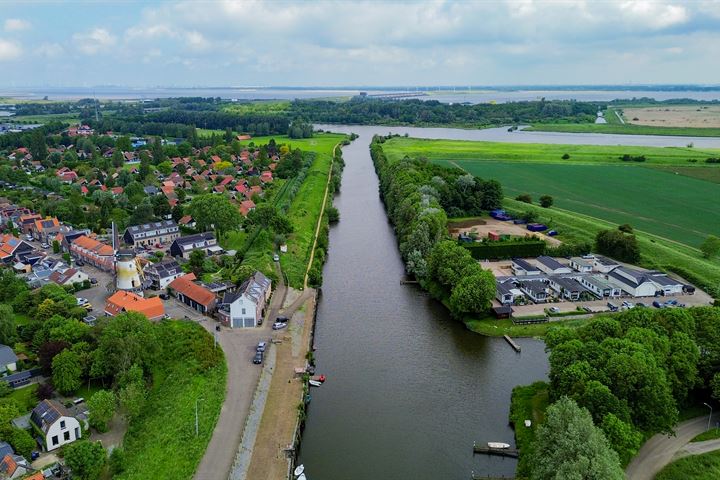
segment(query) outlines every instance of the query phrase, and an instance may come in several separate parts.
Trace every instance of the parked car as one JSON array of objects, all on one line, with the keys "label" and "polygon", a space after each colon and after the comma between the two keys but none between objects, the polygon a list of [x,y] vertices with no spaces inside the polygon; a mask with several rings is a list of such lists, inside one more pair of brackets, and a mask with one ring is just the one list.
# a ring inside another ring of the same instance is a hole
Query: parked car
[{"label": "parked car", "polygon": [[551,307],[547,310],[552,313],[559,313],[560,311],[561,310],[557,307]]},{"label": "parked car", "polygon": [[166,293],[161,293],[158,295],[160,299],[164,300],[168,300],[169,299],[169,295]]},{"label": "parked car", "polygon": [[267,342],[261,341],[260,341],[257,346],[256,348],[256,352],[265,352],[267,346]]},{"label": "parked car", "polygon": [[636,302],[636,307],[646,308],[647,307],[644,303],[640,302],[638,302],[637,304]]},{"label": "parked car", "polygon": [[587,306],[583,306],[582,308],[585,312],[592,313],[592,309],[591,308]]},{"label": "parked car", "polygon": [[45,249],[49,249],[50,247],[50,245],[46,243],[42,243],[41,246],[41,248]]},{"label": "parked car", "polygon": [[652,303],[653,307],[658,308],[664,308],[663,304],[657,301],[653,301]]},{"label": "parked car", "polygon": [[607,305],[608,309],[613,312],[617,311],[618,309],[618,307],[612,303],[610,302],[608,302]]},{"label": "parked car", "polygon": [[666,305],[670,305],[675,306],[678,304],[678,301],[674,299],[673,299],[665,302]]},{"label": "parked car", "polygon": [[96,285],[98,282],[97,278],[93,278],[95,277],[91,278],[90,279],[90,283],[94,285]]},{"label": "parked car", "polygon": [[281,322],[277,322],[272,325],[272,329],[275,330],[279,330],[287,327],[287,323]]},{"label": "parked car", "polygon": [[278,262],[280,261],[280,258],[278,254],[274,254],[273,257],[273,261]]},{"label": "parked car", "polygon": [[278,316],[276,319],[276,323],[289,323],[289,318],[284,316]]},{"label": "parked car", "polygon": [[82,297],[78,297],[77,299],[76,297],[76,304],[79,306],[83,306],[89,302],[87,299]]},{"label": "parked car", "polygon": [[264,355],[262,352],[257,351],[254,356],[253,361],[252,359],[253,364],[261,364],[263,363]]},{"label": "parked car", "polygon": [[622,305],[623,307],[629,309],[633,308],[635,306],[632,302],[624,301],[623,300]]},{"label": "parked car", "polygon": [[80,266],[81,267],[85,265],[85,263],[81,260],[76,260],[75,263],[76,266]]}]

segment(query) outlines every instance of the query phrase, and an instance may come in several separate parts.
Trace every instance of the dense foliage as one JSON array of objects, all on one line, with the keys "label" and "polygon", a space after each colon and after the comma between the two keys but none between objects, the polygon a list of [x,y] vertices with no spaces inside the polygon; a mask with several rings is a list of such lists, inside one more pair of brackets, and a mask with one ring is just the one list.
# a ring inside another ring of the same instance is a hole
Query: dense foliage
[{"label": "dense foliage", "polygon": [[640,249],[635,235],[631,233],[626,233],[618,229],[619,230],[605,230],[601,231],[596,235],[595,248],[596,252],[616,259],[620,261],[631,263],[638,263],[640,260]]}]

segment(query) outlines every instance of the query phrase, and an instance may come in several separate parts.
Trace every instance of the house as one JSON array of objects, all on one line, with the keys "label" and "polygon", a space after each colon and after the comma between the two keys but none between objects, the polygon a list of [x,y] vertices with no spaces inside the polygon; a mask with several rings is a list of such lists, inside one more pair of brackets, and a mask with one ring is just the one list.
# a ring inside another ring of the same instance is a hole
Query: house
[{"label": "house", "polygon": [[583,296],[586,298],[590,296],[590,292],[580,283],[575,278],[559,276],[552,276],[548,278],[548,283],[551,289],[559,294],[559,296],[567,300],[574,301],[581,300]]},{"label": "house", "polygon": [[240,203],[240,213],[244,216],[248,216],[249,212],[255,209],[256,205],[252,200],[245,200]]},{"label": "house", "polygon": [[544,255],[537,257],[536,261],[540,270],[549,275],[568,274],[572,272],[571,268],[567,266],[562,264],[553,258],[548,256]]},{"label": "house", "polygon": [[214,310],[216,303],[216,297],[214,293],[203,286],[192,282],[195,278],[195,274],[187,274],[177,278],[167,286],[173,292],[177,299],[199,312],[208,315]]},{"label": "house", "polygon": [[4,458],[8,454],[12,455],[15,453],[12,447],[8,443],[4,441],[0,441],[0,459]]},{"label": "house", "polygon": [[63,271],[56,270],[51,273],[49,277],[49,280],[59,285],[64,286],[69,285],[73,285],[77,283],[82,283],[89,280],[89,276],[85,273],[77,269],[73,268],[68,268]]},{"label": "house", "polygon": [[0,237],[0,261],[7,265],[10,265],[16,262],[24,254],[29,254],[35,249],[31,244],[10,234],[2,234]]},{"label": "house", "polygon": [[541,270],[537,267],[536,267],[525,260],[518,258],[513,258],[511,263],[512,271],[514,275],[518,276],[541,275]]},{"label": "house", "polygon": [[593,270],[594,258],[571,257],[570,262],[570,266],[576,271],[582,273],[591,273]]},{"label": "house", "polygon": [[147,265],[144,270],[145,279],[149,282],[150,287],[157,290],[165,289],[172,281],[184,274],[179,264],[174,260],[163,260],[165,261]]},{"label": "house", "polygon": [[661,272],[650,272],[650,280],[657,286],[659,291],[662,291],[662,295],[675,295],[683,293],[685,285],[678,281]]},{"label": "house", "polygon": [[527,296],[536,303],[545,303],[548,298],[548,291],[545,281],[541,280],[524,280],[520,282],[520,290]]},{"label": "house", "polygon": [[70,246],[70,254],[75,258],[88,263],[104,271],[114,271],[114,251],[112,247],[87,236],[83,235],[73,240]]},{"label": "house", "polygon": [[255,272],[255,274],[246,280],[241,285],[235,292],[227,293],[224,295],[221,306],[218,311],[218,316],[221,322],[226,326],[233,328],[256,327],[264,316],[266,306],[271,294],[271,281],[266,276],[259,272]]},{"label": "house", "polygon": [[513,305],[518,299],[522,299],[524,296],[523,292],[515,286],[511,280],[504,281],[496,281],[496,299],[503,305]]},{"label": "house", "polygon": [[32,410],[30,421],[34,430],[41,435],[41,439],[47,451],[51,451],[81,438],[81,429],[80,422],[61,404],[57,401],[53,400],[43,400]]},{"label": "house", "polygon": [[35,221],[42,219],[42,216],[38,214],[25,214],[27,215],[22,215],[18,218],[16,223],[18,223],[20,230],[23,234],[31,234],[35,224]]},{"label": "house", "polygon": [[651,276],[646,272],[627,267],[621,266],[615,268],[606,275],[609,282],[621,288],[622,290],[635,297],[639,297],[654,296],[659,289],[657,284],[653,282]]},{"label": "house", "polygon": [[107,299],[105,307],[105,314],[108,316],[115,316],[124,312],[136,312],[144,315],[151,320],[159,320],[163,318],[165,314],[164,306],[160,297],[143,298],[130,291],[119,290]]},{"label": "house", "polygon": [[65,252],[70,252],[70,246],[73,241],[83,235],[89,236],[92,232],[88,229],[81,230],[73,230],[66,232],[60,234],[60,242],[61,250]]},{"label": "house", "polygon": [[620,266],[620,264],[609,258],[602,256],[594,256],[593,263],[593,269],[598,272],[606,274],[610,272],[616,268]]},{"label": "house", "polygon": [[14,352],[12,348],[6,345],[0,345],[0,374],[3,374],[15,372],[17,369],[17,364],[18,358]]},{"label": "house", "polygon": [[605,298],[612,298],[622,296],[622,290],[617,286],[612,284],[600,275],[595,274],[593,275],[583,275],[578,278],[578,281],[586,288],[596,296],[602,299]]},{"label": "house", "polygon": [[155,186],[151,185],[143,187],[144,193],[149,196],[153,196],[159,194],[159,189]]},{"label": "house", "polygon": [[183,217],[179,219],[178,224],[180,226],[182,226],[190,228],[194,228],[196,225],[196,223],[190,215],[184,215]]},{"label": "house", "polygon": [[123,235],[123,239],[126,244],[142,247],[157,244],[162,244],[171,243],[180,236],[178,225],[172,220],[164,220],[162,221],[128,227]]},{"label": "house", "polygon": [[29,462],[22,456],[14,454],[6,454],[0,461],[0,477],[7,479],[18,479],[24,477],[30,470]]},{"label": "house", "polygon": [[186,236],[175,239],[170,248],[170,254],[175,257],[189,258],[191,253],[195,250],[201,249],[208,255],[220,254],[224,250],[217,244],[217,240],[212,232],[206,232],[202,233]]}]

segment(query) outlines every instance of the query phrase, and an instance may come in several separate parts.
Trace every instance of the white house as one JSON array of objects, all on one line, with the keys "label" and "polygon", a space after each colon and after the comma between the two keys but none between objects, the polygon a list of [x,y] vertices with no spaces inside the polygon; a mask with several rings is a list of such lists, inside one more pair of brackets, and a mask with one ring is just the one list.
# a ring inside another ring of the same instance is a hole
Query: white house
[{"label": "white house", "polygon": [[523,280],[520,284],[521,291],[536,303],[545,303],[548,298],[547,286],[545,282],[541,280]]},{"label": "white house", "polygon": [[599,298],[609,298],[618,297],[622,294],[622,290],[617,286],[610,283],[601,276],[599,275],[583,275],[578,277],[578,280],[581,284]]},{"label": "white house", "polygon": [[641,297],[654,296],[658,290],[658,286],[652,281],[651,277],[648,273],[625,267],[618,267],[607,273],[607,278],[609,282],[621,288],[622,290],[635,297]]},{"label": "white house", "polygon": [[553,258],[548,256],[543,255],[536,258],[538,269],[549,275],[571,274],[572,270],[570,267],[562,264]]},{"label": "white house", "polygon": [[593,258],[571,257],[570,262],[571,267],[578,272],[583,273],[591,273],[593,269],[593,264],[594,260]]},{"label": "white house", "polygon": [[17,371],[17,361],[18,359],[11,347],[4,345],[0,345],[0,374],[7,372],[9,373]]},{"label": "white house", "polygon": [[598,255],[594,257],[593,262],[593,269],[598,272],[607,274],[611,271],[620,266],[619,263],[609,258]]},{"label": "white house", "polygon": [[248,279],[234,292],[225,294],[223,301],[218,311],[218,315],[222,323],[232,328],[255,327],[260,323],[264,315],[266,306],[271,294],[271,281],[260,272],[256,272],[253,276]]},{"label": "white house", "polygon": [[30,421],[34,429],[41,437],[47,451],[51,451],[81,438],[82,433],[80,423],[63,405],[54,400],[43,400],[32,410]]},{"label": "white house", "polygon": [[89,276],[80,270],[73,268],[68,268],[61,271],[57,270],[53,271],[49,276],[49,280],[61,286],[71,285],[89,280]]},{"label": "white house", "polygon": [[580,300],[584,292],[588,292],[586,288],[574,278],[558,276],[549,277],[549,286],[563,298],[572,301]]},{"label": "white house", "polygon": [[514,275],[518,276],[537,275],[541,275],[541,270],[537,267],[531,264],[525,260],[518,258],[513,258],[511,266]]},{"label": "white house", "polygon": [[678,281],[661,272],[650,272],[650,278],[653,283],[657,286],[657,288],[663,292],[663,295],[673,295],[682,294],[684,285]]},{"label": "white house", "polygon": [[147,265],[144,270],[144,274],[151,287],[157,290],[165,289],[174,280],[184,275],[184,273],[180,265],[174,260],[173,259],[160,261],[162,262]]}]

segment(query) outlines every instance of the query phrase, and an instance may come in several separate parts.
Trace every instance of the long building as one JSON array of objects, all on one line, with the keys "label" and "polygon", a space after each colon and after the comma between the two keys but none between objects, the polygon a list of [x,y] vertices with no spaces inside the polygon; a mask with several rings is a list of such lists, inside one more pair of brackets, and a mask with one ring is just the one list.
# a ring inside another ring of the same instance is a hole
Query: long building
[{"label": "long building", "polygon": [[157,244],[168,244],[172,242],[180,236],[179,228],[175,221],[171,220],[163,220],[165,221],[156,222],[140,225],[131,226],[127,228],[123,236],[124,241],[128,245],[132,245],[142,247]]}]

